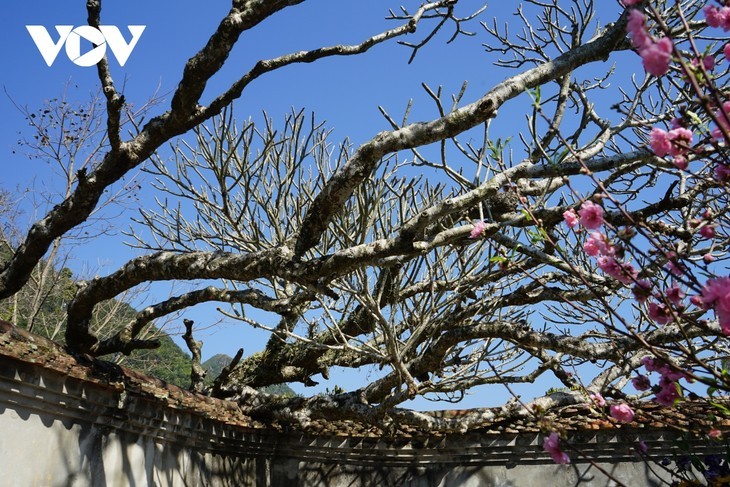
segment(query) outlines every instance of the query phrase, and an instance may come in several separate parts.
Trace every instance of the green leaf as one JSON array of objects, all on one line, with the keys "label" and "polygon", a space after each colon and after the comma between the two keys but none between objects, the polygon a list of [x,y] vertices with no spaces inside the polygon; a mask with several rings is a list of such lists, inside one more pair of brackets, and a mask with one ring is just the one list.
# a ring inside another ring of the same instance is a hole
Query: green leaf
[{"label": "green leaf", "polygon": [[702,125],[702,121],[698,115],[694,112],[690,110],[686,110],[685,113],[691,120],[694,124],[698,125]]},{"label": "green leaf", "polygon": [[710,404],[723,414],[724,416],[729,417],[730,417],[730,408],[721,403],[710,401]]},{"label": "green leaf", "polygon": [[533,90],[528,90],[527,92],[528,94],[531,98],[535,107],[539,107],[541,103],[541,88],[539,85]]}]

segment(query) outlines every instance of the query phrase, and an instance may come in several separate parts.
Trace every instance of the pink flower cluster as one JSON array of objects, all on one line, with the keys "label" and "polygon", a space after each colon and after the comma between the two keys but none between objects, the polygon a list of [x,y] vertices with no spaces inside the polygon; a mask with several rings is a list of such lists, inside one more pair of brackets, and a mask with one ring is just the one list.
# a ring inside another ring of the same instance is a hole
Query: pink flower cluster
[{"label": "pink flower cluster", "polygon": [[550,454],[554,462],[558,464],[570,464],[571,461],[569,456],[559,447],[559,438],[557,432],[551,432],[549,436],[544,439],[543,445],[543,449]]},{"label": "pink flower cluster", "polygon": [[[623,263],[615,258],[615,249],[606,236],[602,232],[595,231],[590,233],[583,247],[587,254],[597,258],[598,267],[605,273],[622,283],[627,284],[635,281],[639,273],[630,263]],[[576,215],[575,211],[571,209],[563,213],[564,221],[569,228],[575,228],[579,224],[585,228],[591,230],[598,230],[604,223],[602,207],[590,201],[585,201]]]},{"label": "pink flower cluster", "polygon": [[603,224],[603,211],[602,207],[590,201],[585,201],[578,212],[580,219],[580,224],[587,229],[599,229]]},{"label": "pink flower cluster", "polygon": [[708,209],[703,212],[700,219],[696,218],[690,220],[689,223],[690,228],[697,229],[697,233],[704,239],[713,239],[716,235],[717,224],[713,222],[713,215],[712,211]]},{"label": "pink flower cluster", "polygon": [[566,224],[569,228],[574,228],[579,224],[588,229],[599,229],[603,224],[603,210],[601,206],[589,201],[585,201],[581,207],[577,214],[573,209],[568,210],[563,213],[563,217]]},{"label": "pink flower cluster", "polygon": [[583,247],[588,256],[597,257],[601,254],[606,255],[615,255],[615,250],[608,240],[607,237],[600,232],[591,232]]},{"label": "pink flower cluster", "polygon": [[720,140],[724,139],[723,133],[720,127],[725,129],[726,131],[730,130],[730,101],[727,101],[722,104],[722,107],[715,112],[715,116],[717,119],[720,126],[711,131],[711,135],[716,139]]},{"label": "pink flower cluster", "polygon": [[[658,384],[659,390],[655,397],[656,402],[664,406],[672,406],[681,397],[680,393],[681,389],[678,383],[679,379],[692,380],[686,373],[674,370],[662,360],[647,356],[642,359],[642,363],[648,372],[656,372],[660,374],[660,380]],[[645,390],[649,387],[645,387],[649,381],[647,377],[642,375],[636,383],[632,379],[632,384],[639,390]]]},{"label": "pink flower cluster", "polygon": [[692,60],[692,66],[699,66],[700,62],[706,71],[712,71],[715,67],[716,62],[714,57],[710,55],[706,55],[700,59],[696,58]]},{"label": "pink flower cluster", "polygon": [[611,404],[610,409],[611,418],[612,417],[620,422],[627,423],[633,421],[635,414],[631,407],[627,404],[623,403],[618,404],[612,405]]},{"label": "pink flower cluster", "polygon": [[710,224],[702,226],[699,230],[699,233],[702,237],[706,239],[710,239],[714,238],[716,225]]},{"label": "pink flower cluster", "polygon": [[[715,238],[718,225],[714,222],[713,213],[710,209],[706,209],[701,215],[701,219],[697,218],[694,218],[689,221],[689,225],[691,229],[696,229],[698,234],[703,238],[709,240]],[[707,264],[712,263],[715,259],[711,251],[703,255],[703,261]]]},{"label": "pink flower cluster", "polygon": [[726,336],[730,334],[730,276],[721,278],[709,279],[703,288],[700,296],[692,299],[693,303],[707,309],[714,309],[717,318],[723,332]]},{"label": "pink flower cluster", "polygon": [[[662,292],[652,293],[652,284],[646,280],[642,280],[637,282],[632,291],[637,302],[644,303],[652,296],[656,299],[650,302],[647,307],[647,314],[652,320],[661,325],[667,324],[673,321],[675,317],[683,312],[686,306],[684,302],[685,292],[677,284],[673,284]],[[680,264],[673,264],[668,270],[679,269]]]},{"label": "pink flower cluster", "polygon": [[630,263],[621,262],[611,255],[600,255],[597,259],[598,267],[606,274],[624,284],[629,284],[636,281],[638,274],[638,270]]},{"label": "pink flower cluster", "polygon": [[483,233],[486,228],[486,224],[485,222],[480,220],[473,224],[473,227],[470,233],[470,238],[472,239],[476,239],[482,236]]},{"label": "pink flower cluster", "polygon": [[653,128],[651,132],[649,144],[655,154],[661,158],[668,155],[673,156],[674,163],[678,168],[683,170],[687,168],[687,160],[686,155],[691,147],[693,139],[693,133],[688,129],[678,125],[680,123],[675,119],[672,124],[675,127],[668,131],[658,128]]},{"label": "pink flower cluster", "polygon": [[627,25],[627,31],[631,37],[632,43],[637,50],[642,59],[645,70],[649,73],[655,76],[662,76],[668,72],[672,54],[673,44],[669,38],[663,37],[656,41],[651,36],[648,31],[644,14],[634,8],[629,14],[629,19]]},{"label": "pink flower cluster", "polygon": [[603,224],[603,210],[601,206],[589,201],[584,201],[577,215],[574,209],[567,210],[563,213],[563,217],[566,224],[569,228],[574,228],[579,224],[588,229],[599,229]]},{"label": "pink flower cluster", "polygon": [[662,302],[650,302],[647,309],[649,317],[659,325],[664,325],[669,323],[673,320],[674,316],[672,312],[671,308]]},{"label": "pink flower cluster", "polygon": [[589,395],[590,399],[593,400],[596,405],[601,408],[605,406],[606,405],[606,401],[604,397],[599,393],[593,393]]},{"label": "pink flower cluster", "polygon": [[716,167],[714,171],[714,176],[717,181],[721,183],[730,182],[730,165],[719,163]]},{"label": "pink flower cluster", "polygon": [[[650,34],[646,22],[646,17],[637,7],[641,2],[637,0],[621,0],[625,7],[634,7],[629,13],[627,29],[634,47],[641,57],[646,71],[655,76],[662,76],[668,72],[673,52],[673,45],[671,39],[663,37],[655,41]],[[672,123],[672,128],[668,131],[658,128],[651,129],[650,145],[655,154],[660,157],[672,156],[674,164],[680,169],[685,170],[688,164],[687,155],[693,140],[692,131],[680,125],[681,121],[675,119]],[[719,27],[726,31],[730,30],[730,5],[726,2],[721,2],[723,6],[708,5],[703,10],[709,27]],[[730,101],[725,101],[714,114],[719,126],[710,132],[715,139],[721,140],[725,138],[724,133],[730,132]],[[714,170],[714,178],[721,183],[730,182],[730,165],[719,162]],[[692,59],[692,66],[702,65],[708,72],[715,68],[715,57],[705,56],[700,59]],[[730,61],[730,42],[724,46],[723,53],[726,60]]]},{"label": "pink flower cluster", "polygon": [[719,27],[726,31],[730,30],[730,7],[726,6],[719,8],[713,5],[708,5],[703,10],[707,23],[711,27]]},{"label": "pink flower cluster", "polygon": [[639,391],[645,391],[651,389],[651,384],[648,376],[641,374],[634,378],[632,378],[631,382],[634,388]]}]

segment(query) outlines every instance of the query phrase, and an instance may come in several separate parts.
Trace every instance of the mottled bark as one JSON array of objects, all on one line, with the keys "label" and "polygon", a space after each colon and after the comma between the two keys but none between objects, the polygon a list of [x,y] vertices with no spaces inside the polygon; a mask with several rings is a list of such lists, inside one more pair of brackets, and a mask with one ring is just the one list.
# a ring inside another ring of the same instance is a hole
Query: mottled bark
[{"label": "mottled bark", "polygon": [[495,116],[500,107],[507,101],[531,89],[561,77],[581,66],[606,59],[625,39],[625,15],[598,38],[545,63],[510,78],[491,89],[479,100],[436,120],[413,124],[392,132],[384,132],[360,147],[344,166],[328,182],[309,209],[295,248],[296,255],[300,257],[317,244],[334,214],[339,211],[342,205],[372,172],[385,155],[406,149],[410,149],[447,139],[472,128]]},{"label": "mottled bark", "polygon": [[183,338],[192,355],[191,378],[190,390],[199,393],[203,391],[204,385],[204,379],[207,374],[201,365],[201,357],[203,342],[195,340],[193,336],[193,330],[194,320],[185,319],[183,320],[186,330]]}]

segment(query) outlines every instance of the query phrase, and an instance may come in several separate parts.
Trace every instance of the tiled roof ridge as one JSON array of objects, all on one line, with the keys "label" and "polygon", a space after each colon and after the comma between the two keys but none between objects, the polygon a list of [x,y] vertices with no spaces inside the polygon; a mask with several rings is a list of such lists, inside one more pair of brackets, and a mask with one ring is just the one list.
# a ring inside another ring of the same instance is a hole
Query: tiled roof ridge
[{"label": "tiled roof ridge", "polygon": [[[17,327],[5,321],[0,321],[0,355],[48,369],[82,381],[92,382],[102,387],[122,392],[132,393],[158,401],[172,408],[198,413],[210,419],[249,428],[263,429],[270,428],[280,431],[295,431],[300,429],[297,425],[276,423],[264,425],[244,415],[236,403],[195,393],[131,369],[87,356],[72,357],[61,345]],[[446,419],[457,419],[462,416],[482,416],[491,420],[483,422],[470,430],[469,434],[504,434],[537,433],[556,430],[567,431],[615,431],[621,429],[640,429],[673,430],[677,432],[702,435],[713,429],[730,432],[730,419],[720,417],[705,397],[692,400],[685,400],[673,407],[663,407],[651,401],[630,402],[636,414],[632,422],[624,424],[610,417],[607,406],[602,410],[587,402],[562,406],[532,414],[512,415],[503,407],[460,410],[428,411],[423,413]],[[336,421],[314,420],[306,428],[306,432],[320,435],[381,436],[385,434],[376,427],[351,421]],[[421,436],[429,434],[412,427],[399,427],[398,436]],[[729,398],[713,398],[715,402],[730,404]]]}]

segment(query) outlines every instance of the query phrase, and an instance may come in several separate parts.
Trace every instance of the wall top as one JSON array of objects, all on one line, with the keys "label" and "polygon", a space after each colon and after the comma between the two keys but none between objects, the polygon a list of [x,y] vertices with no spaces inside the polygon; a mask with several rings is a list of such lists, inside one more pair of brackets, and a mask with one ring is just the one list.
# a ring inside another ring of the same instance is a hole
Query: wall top
[{"label": "wall top", "polygon": [[[379,438],[393,436],[372,426],[349,421],[313,421],[305,426],[279,423],[275,421],[265,424],[244,415],[236,403],[218,399],[195,393],[124,367],[84,355],[76,357],[68,354],[59,344],[32,334],[9,323],[0,320],[0,368],[7,369],[12,361],[22,362],[45,373],[57,374],[89,385],[98,390],[119,396],[132,396],[158,406],[187,412],[206,419],[245,429],[276,432],[303,433],[319,436],[338,436]],[[716,418],[715,410],[706,399],[696,397],[683,401],[673,408],[664,408],[653,402],[639,402],[631,404],[636,413],[635,420],[627,424],[621,424],[590,404],[575,404],[527,416],[511,415],[505,408],[486,408],[482,410],[438,411],[426,413],[445,419],[455,419],[462,415],[482,412],[486,420],[470,431],[469,436],[508,437],[516,435],[534,436],[550,431],[561,430],[573,435],[596,434],[642,436],[664,431],[693,435],[702,438],[713,428],[730,434],[730,419]],[[435,434],[403,426],[394,436],[405,438],[435,438],[461,435],[444,433]]]}]

